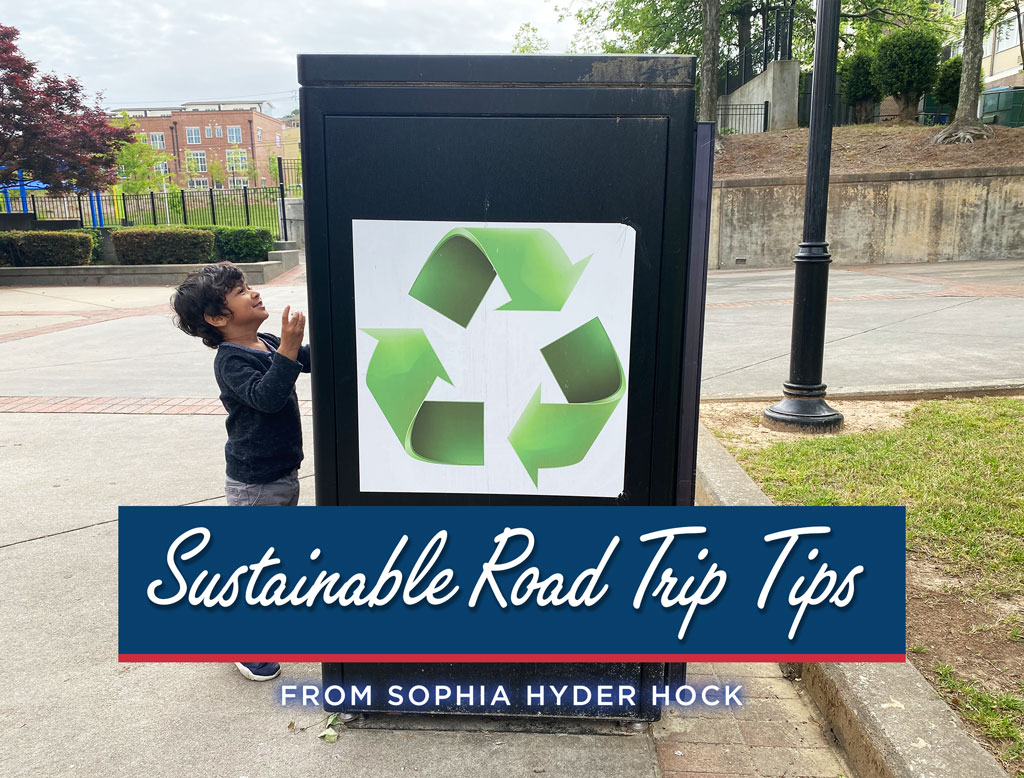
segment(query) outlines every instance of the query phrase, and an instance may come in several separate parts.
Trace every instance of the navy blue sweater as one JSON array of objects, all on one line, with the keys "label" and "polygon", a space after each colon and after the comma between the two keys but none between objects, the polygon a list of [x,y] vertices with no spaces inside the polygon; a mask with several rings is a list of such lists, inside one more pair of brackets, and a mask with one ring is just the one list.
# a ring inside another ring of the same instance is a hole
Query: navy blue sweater
[{"label": "navy blue sweater", "polygon": [[219,345],[214,361],[214,372],[221,391],[220,398],[228,414],[226,422],[228,437],[225,449],[227,475],[234,480],[249,484],[268,483],[283,477],[298,468],[303,458],[301,423],[295,383],[300,372],[310,372],[309,346],[299,348],[297,362],[276,353],[281,340],[275,335],[261,332],[258,336],[272,351],[262,351],[227,343]]}]

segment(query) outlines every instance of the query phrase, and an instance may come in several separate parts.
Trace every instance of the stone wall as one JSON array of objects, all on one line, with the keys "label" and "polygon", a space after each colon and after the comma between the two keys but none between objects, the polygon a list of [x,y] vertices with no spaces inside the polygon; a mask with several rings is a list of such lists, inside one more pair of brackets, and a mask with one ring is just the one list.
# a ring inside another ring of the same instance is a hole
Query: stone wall
[{"label": "stone wall", "polygon": [[[832,175],[829,193],[828,240],[835,265],[851,265],[1024,258],[1024,167],[991,168]],[[804,202],[804,177],[715,181],[713,186],[709,262],[710,269],[790,266],[802,233]]]}]

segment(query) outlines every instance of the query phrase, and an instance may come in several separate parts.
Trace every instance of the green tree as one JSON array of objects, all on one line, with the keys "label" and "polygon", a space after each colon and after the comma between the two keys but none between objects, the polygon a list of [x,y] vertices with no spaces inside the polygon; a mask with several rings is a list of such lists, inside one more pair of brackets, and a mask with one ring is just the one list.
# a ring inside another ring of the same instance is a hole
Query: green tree
[{"label": "green tree", "polygon": [[515,38],[512,53],[519,54],[527,54],[540,53],[548,51],[549,45],[548,41],[541,36],[538,29],[532,24],[527,22],[522,24],[515,34]]},{"label": "green tree", "polygon": [[116,128],[130,131],[132,136],[131,140],[117,142],[115,154],[120,181],[118,183],[126,194],[138,194],[153,190],[161,190],[166,176],[157,169],[171,160],[172,156],[155,148],[143,139],[147,137],[134,119],[123,110],[120,116],[111,122]]},{"label": "green tree", "polygon": [[908,28],[895,31],[880,41],[872,67],[873,80],[882,95],[893,95],[899,107],[900,120],[912,121],[916,119],[919,97],[934,86],[938,73],[938,62],[941,49],[940,39],[932,32],[919,28]]},{"label": "green tree", "polygon": [[881,97],[879,90],[872,77],[872,64],[875,58],[867,51],[857,51],[845,59],[840,66],[839,74],[843,100],[855,108],[855,123],[860,124],[872,122],[875,104]]},{"label": "green tree", "polygon": [[992,130],[981,123],[977,116],[978,105],[980,94],[981,65],[985,24],[985,0],[967,0],[963,41],[962,70],[956,113],[952,121],[933,138],[932,143],[945,144],[968,142],[992,136]]},{"label": "green tree", "polygon": [[[613,53],[699,53],[700,115],[703,120],[714,120],[717,97],[716,83],[721,59],[736,56],[736,47],[754,43],[766,30],[774,34],[774,11],[780,7],[769,0],[702,0],[698,3],[678,0],[579,0],[570,7],[559,8],[561,18],[573,17],[578,29],[571,50]],[[909,26],[929,30],[942,39],[950,36],[956,27],[949,10],[930,0],[844,0],[840,40],[843,51],[863,50],[871,53],[885,34]],[[794,16],[793,57],[808,65],[812,63],[815,13],[812,0],[790,0],[783,10],[791,9]],[[704,78],[705,73],[714,73],[716,78]],[[757,60],[757,51],[752,51],[750,57]]]},{"label": "green tree", "polygon": [[[960,84],[962,77],[962,56],[957,55],[940,64],[938,77],[933,93],[936,99],[941,105],[949,107],[955,111],[958,104]],[[984,77],[979,78],[979,91],[984,89]]]},{"label": "green tree", "polygon": [[256,187],[260,186],[260,171],[256,160],[253,158],[248,160],[247,170],[246,173],[248,181],[248,186],[252,187]]},{"label": "green tree", "polygon": [[280,183],[279,178],[278,161],[277,163],[278,156],[275,152],[271,151],[268,154],[268,169],[269,179],[272,183],[272,185],[276,186]]},{"label": "green tree", "polygon": [[207,170],[211,183],[214,188],[223,188],[227,179],[227,171],[224,163],[216,156],[211,156],[208,161]]}]

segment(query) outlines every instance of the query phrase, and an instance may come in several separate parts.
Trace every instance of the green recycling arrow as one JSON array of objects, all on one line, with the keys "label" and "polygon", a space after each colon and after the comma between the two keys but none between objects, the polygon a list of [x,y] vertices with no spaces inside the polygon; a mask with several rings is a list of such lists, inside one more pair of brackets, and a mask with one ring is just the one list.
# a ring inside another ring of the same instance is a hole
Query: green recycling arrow
[{"label": "green recycling arrow", "polygon": [[585,457],[625,392],[625,376],[616,352],[599,318],[595,318],[541,349],[542,354],[569,404],[541,404],[541,389],[539,385],[509,436],[509,440],[534,483],[538,487],[538,469],[564,467],[578,463]]},{"label": "green recycling arrow", "polygon": [[497,274],[511,299],[498,310],[560,311],[589,261],[589,256],[573,264],[555,238],[547,230],[536,228],[454,228],[442,238],[432,251],[410,290],[410,295],[463,327],[467,327]]},{"label": "green recycling arrow", "polygon": [[367,385],[389,424],[408,454],[425,462],[456,465],[484,465],[483,402],[442,402],[425,400],[436,379],[452,382],[422,329],[363,329],[378,341],[370,360],[367,371]]}]

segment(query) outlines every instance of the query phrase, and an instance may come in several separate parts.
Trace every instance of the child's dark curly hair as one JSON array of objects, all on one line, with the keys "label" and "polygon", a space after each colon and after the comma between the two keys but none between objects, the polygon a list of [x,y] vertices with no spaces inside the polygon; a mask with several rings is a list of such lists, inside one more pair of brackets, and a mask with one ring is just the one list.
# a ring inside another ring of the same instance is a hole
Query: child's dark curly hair
[{"label": "child's dark curly hair", "polygon": [[175,313],[174,324],[187,334],[201,338],[206,346],[215,349],[224,341],[220,331],[206,321],[205,316],[231,315],[225,304],[226,295],[244,281],[244,274],[235,266],[227,262],[207,265],[189,274],[173,293],[170,302]]}]

